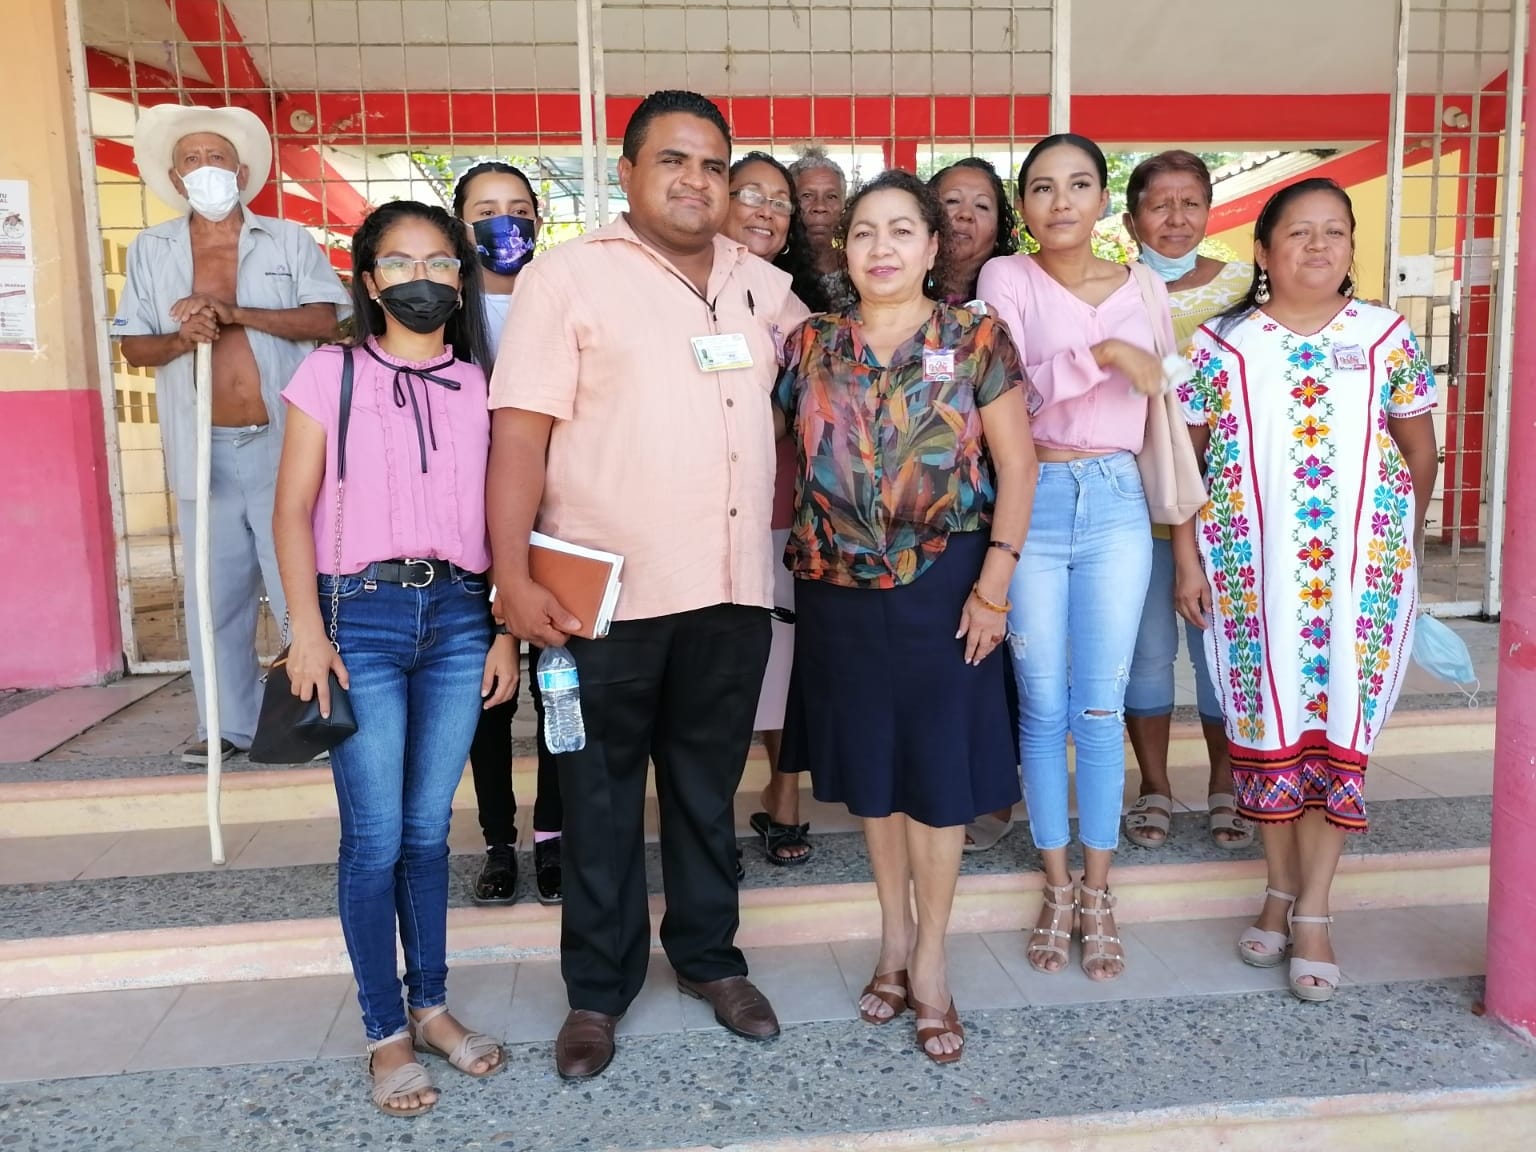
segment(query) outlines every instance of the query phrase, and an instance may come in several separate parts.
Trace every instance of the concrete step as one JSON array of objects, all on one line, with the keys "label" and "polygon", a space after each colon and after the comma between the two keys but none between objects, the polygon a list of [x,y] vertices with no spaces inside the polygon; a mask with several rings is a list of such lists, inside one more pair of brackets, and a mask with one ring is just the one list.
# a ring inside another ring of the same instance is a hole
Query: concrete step
[{"label": "concrete step", "polygon": [[[7,885],[0,892],[0,999],[98,990],[343,973],[349,969],[335,909],[335,865],[312,863]],[[1370,836],[1350,838],[1333,898],[1336,910],[1440,907],[1477,902],[1486,897],[1489,802],[1485,796],[1374,801]],[[861,834],[848,832],[816,835],[816,857],[805,867],[770,866],[752,841],[744,841],[741,943],[748,947],[871,939],[879,934],[878,911]],[[1198,813],[1177,814],[1170,844],[1159,851],[1127,848],[1114,874],[1123,925],[1252,915],[1263,887],[1263,866],[1257,846],[1229,854],[1211,844]],[[521,902],[511,907],[475,907],[468,896],[480,863],[475,852],[454,857],[449,912],[450,956],[458,965],[554,957],[559,942],[559,910],[532,903],[530,863],[525,857]],[[1034,920],[1038,910],[1039,858],[1025,834],[1018,831],[990,852],[965,857],[953,917],[954,932],[1015,932]],[[662,913],[660,857],[652,844],[647,862],[654,920]]]},{"label": "concrete step", "polygon": [[[0,764],[0,839],[203,826],[206,817],[204,773],[170,757],[78,758]],[[1444,766],[1470,759],[1485,767],[1490,781],[1494,735],[1493,715],[1489,710],[1441,709],[1400,713],[1378,741],[1374,761],[1390,763],[1398,758],[1415,758],[1414,781],[1422,784],[1421,794],[1436,794],[1432,782]],[[242,757],[230,762],[223,780],[222,820],[231,825],[335,817],[336,801],[330,770],[324,766],[272,767],[252,765]],[[1182,724],[1175,727],[1169,762],[1177,796],[1204,801],[1206,752],[1196,724]],[[531,755],[520,755],[513,765],[514,792],[530,806],[536,790],[536,762]],[[768,767],[761,745],[753,746],[739,791],[754,797],[767,781]],[[467,770],[453,801],[458,812],[474,807],[473,785]]]},{"label": "concrete step", "polygon": [[[949,1149],[1108,1152],[1385,1149],[1525,1152],[1536,1120],[1536,1051],[1476,1012],[1481,980],[1454,976],[1345,984],[1332,1005],[1304,1005],[1272,987],[1194,995],[1167,984],[1159,992],[1102,986],[1093,1001],[982,1000],[974,978],[958,973],[978,956],[972,941],[956,939],[956,996],[967,1031],[966,1055],[958,1065],[936,1068],[914,1049],[911,1017],[878,1029],[851,1019],[859,959],[752,956],[770,996],[787,1007],[792,983],[825,985],[825,1008],[786,1013],[784,1034],[772,1044],[749,1044],[715,1027],[701,1004],[682,1001],[659,969],[621,1026],[616,1062],[599,1080],[571,1087],[556,1079],[548,1036],[527,1036],[523,1006],[559,999],[546,964],[524,964],[515,971],[455,970],[449,996],[474,1025],[507,1039],[507,1073],[481,1082],[455,1075],[436,1057],[425,1060],[444,1097],[432,1114],[403,1126],[370,1108],[352,1034],[357,1010],[346,982],[308,980],[243,987],[152,990],[11,1003],[0,1015],[0,1079],[48,1081],[18,1085],[6,1095],[6,1142],[25,1148],[64,1147],[63,1134],[91,1131],[102,1148],[251,1150],[388,1146],[658,1149],[736,1148],[780,1152]],[[30,1057],[23,1050],[39,1034],[59,1038]]]}]

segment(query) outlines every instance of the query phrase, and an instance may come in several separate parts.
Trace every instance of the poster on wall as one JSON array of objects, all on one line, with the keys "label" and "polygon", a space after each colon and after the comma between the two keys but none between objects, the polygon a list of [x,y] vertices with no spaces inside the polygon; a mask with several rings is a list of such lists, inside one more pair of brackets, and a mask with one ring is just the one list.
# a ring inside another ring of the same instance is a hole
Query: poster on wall
[{"label": "poster on wall", "polygon": [[0,266],[18,263],[29,265],[33,264],[31,217],[29,207],[28,182],[15,180],[0,180]]},{"label": "poster on wall", "polygon": [[27,181],[0,180],[0,350],[33,351],[37,346],[33,238]]},{"label": "poster on wall", "polygon": [[34,351],[37,346],[34,281],[33,271],[30,266],[9,268],[0,263],[0,350],[19,351]]}]

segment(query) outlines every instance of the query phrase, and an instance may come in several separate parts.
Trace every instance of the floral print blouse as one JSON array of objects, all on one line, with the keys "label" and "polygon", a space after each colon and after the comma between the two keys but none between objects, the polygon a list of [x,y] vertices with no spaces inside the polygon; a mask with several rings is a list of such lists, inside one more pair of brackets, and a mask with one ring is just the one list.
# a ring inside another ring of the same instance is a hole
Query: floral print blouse
[{"label": "floral print blouse", "polygon": [[790,335],[776,395],[797,450],[796,511],[784,562],[798,578],[823,580],[847,587],[889,588],[912,583],[943,553],[949,533],[981,530],[990,523],[995,497],[994,476],[983,439],[980,409],[1025,382],[1020,357],[1004,325],[994,316],[937,303],[929,320],[881,366],[863,340],[858,308],[814,317]]}]

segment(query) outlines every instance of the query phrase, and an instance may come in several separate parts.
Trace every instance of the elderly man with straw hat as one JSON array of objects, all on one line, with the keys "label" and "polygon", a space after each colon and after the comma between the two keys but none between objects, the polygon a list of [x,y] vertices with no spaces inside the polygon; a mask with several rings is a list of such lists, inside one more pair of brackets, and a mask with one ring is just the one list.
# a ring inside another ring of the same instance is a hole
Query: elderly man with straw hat
[{"label": "elderly man with straw hat", "polygon": [[[156,369],[156,394],[168,482],[178,501],[185,573],[187,634],[197,636],[199,625],[195,594],[196,404],[193,349],[200,343],[211,344],[213,383],[209,561],[222,733],[200,733],[182,757],[189,763],[207,763],[209,739],[220,738],[226,755],[249,747],[260,707],[260,668],[255,646],[260,590],[264,585],[275,617],[282,618],[285,608],[272,537],[274,485],[282,441],[283,387],[316,342],[335,338],[349,297],[312,235],[293,223],[255,215],[245,207],[266,183],[273,147],[263,123],[247,109],[160,105],[144,111],[135,133],[135,160],[146,187],[182,215],[141,232],[128,249],[127,279],[111,329],[128,364]],[[189,645],[200,726],[207,686],[198,644]]]}]

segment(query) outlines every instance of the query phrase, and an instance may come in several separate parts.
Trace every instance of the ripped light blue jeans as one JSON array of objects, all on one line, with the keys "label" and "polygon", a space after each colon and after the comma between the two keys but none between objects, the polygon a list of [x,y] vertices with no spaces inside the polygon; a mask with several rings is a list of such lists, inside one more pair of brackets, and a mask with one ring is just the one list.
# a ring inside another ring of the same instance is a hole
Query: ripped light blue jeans
[{"label": "ripped light blue jeans", "polygon": [[1135,456],[1125,452],[1066,463],[1041,463],[1028,538],[1010,587],[1009,641],[1020,702],[1019,742],[1024,788],[1033,838],[1038,849],[1059,849],[1069,843],[1067,734],[1071,731],[1075,752],[1080,841],[1086,847],[1110,851],[1117,847],[1125,774],[1123,702],[1151,571],[1152,545],[1147,507]]}]

